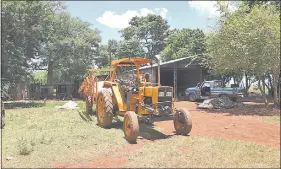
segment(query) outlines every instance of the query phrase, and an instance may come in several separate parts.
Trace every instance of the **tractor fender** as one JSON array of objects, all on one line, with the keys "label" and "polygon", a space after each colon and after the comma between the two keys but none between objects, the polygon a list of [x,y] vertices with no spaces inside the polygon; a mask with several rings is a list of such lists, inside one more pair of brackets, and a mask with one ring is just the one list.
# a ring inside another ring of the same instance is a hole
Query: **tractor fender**
[{"label": "tractor fender", "polygon": [[97,90],[100,90],[104,88],[107,88],[112,94],[112,96],[114,100],[115,104],[117,104],[119,112],[120,111],[125,111],[124,107],[124,103],[122,97],[120,89],[119,91],[119,87],[118,83],[116,83],[108,81],[103,81],[103,86],[101,82],[101,84],[100,84],[102,87],[99,89]]}]

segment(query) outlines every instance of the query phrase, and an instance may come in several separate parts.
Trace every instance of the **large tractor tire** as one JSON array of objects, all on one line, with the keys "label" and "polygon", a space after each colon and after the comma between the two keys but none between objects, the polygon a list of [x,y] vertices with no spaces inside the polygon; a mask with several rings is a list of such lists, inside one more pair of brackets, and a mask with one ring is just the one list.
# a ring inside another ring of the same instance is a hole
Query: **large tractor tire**
[{"label": "large tractor tire", "polygon": [[135,143],[139,134],[139,124],[137,114],[133,111],[127,111],[124,116],[124,121],[123,123],[125,138],[129,143]]},{"label": "large tractor tire", "polygon": [[183,108],[182,109],[178,109],[174,116],[174,127],[176,131],[176,134],[183,135],[188,135],[190,132],[192,128],[192,120],[190,112],[187,109]]},{"label": "large tractor tire", "polygon": [[113,100],[112,95],[110,89],[104,88],[98,93],[97,104],[96,113],[97,111],[97,118],[99,126],[104,127],[102,128],[107,128],[111,126],[113,118]]}]

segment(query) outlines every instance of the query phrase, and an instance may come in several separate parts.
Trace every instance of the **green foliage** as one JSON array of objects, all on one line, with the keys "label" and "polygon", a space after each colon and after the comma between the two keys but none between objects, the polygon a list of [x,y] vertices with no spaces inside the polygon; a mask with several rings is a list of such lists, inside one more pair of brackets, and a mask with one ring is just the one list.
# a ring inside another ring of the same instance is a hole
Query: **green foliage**
[{"label": "green foliage", "polygon": [[27,80],[26,78],[29,73],[28,68],[32,68],[31,60],[38,56],[41,46],[41,44],[44,40],[46,32],[45,27],[49,24],[48,22],[51,18],[52,13],[64,7],[60,2],[26,1],[28,2],[22,1],[18,2],[14,1],[3,1],[1,15],[2,13],[2,41],[1,45],[2,49],[2,76],[8,80],[13,83],[17,83],[22,82]]},{"label": "green foliage", "polygon": [[202,30],[196,29],[194,30],[185,28],[181,30],[175,30],[171,32],[166,41],[166,46],[162,53],[161,54],[161,58],[164,60],[168,60],[197,55],[202,58],[205,51],[205,36]]},{"label": "green foliage", "polygon": [[[274,69],[280,68],[280,22],[277,15],[272,13],[270,9],[263,6],[257,6],[248,14],[238,11],[228,16],[222,25],[221,29],[208,37],[208,52],[211,63],[217,71],[228,73],[238,70],[259,73],[270,71]],[[246,7],[240,7],[242,11],[246,9]]]},{"label": "green foliage", "polygon": [[[79,18],[71,17],[69,13],[65,12],[62,12],[55,15],[51,29],[55,31],[51,35],[49,40],[45,45],[43,59],[43,65],[48,67],[48,83],[52,84],[54,82],[71,82],[76,79],[80,79],[85,73],[86,69],[90,67],[94,58],[97,54],[97,50],[98,44],[101,40],[98,30],[89,28],[91,25],[89,23],[81,21]],[[53,81],[53,76],[55,78]]]},{"label": "green foliage", "polygon": [[137,16],[132,18],[130,22],[129,23],[129,27],[125,28],[124,29],[120,31],[122,35],[120,35],[124,38],[124,42],[121,45],[120,51],[120,55],[127,57],[129,56],[133,57],[145,53],[145,57],[150,58],[151,58],[160,53],[164,48],[164,40],[167,36],[167,31],[168,33],[169,26],[166,20],[164,20],[161,16],[150,14],[149,15],[140,17]]},{"label": "green foliage", "polygon": [[67,12],[65,10],[66,8],[62,2],[26,1],[17,2],[9,1],[4,1],[2,11],[3,28],[2,37],[3,60],[2,61],[2,76],[12,82],[17,83],[26,81],[31,69],[48,69],[48,83],[50,84],[62,82],[71,82],[75,79],[79,79],[84,74],[86,69],[91,65],[94,58],[97,54],[97,50],[96,49],[101,40],[98,29],[91,29],[89,23],[81,21],[79,18],[73,17]]},{"label": "green foliage", "polygon": [[[249,12],[249,6],[242,4],[237,11],[231,13],[228,11],[223,11],[224,15],[220,19],[220,28],[208,36],[207,41],[208,65],[216,72],[220,74],[231,74],[235,72],[241,73],[245,72],[254,75],[260,80],[264,82],[263,76],[268,73],[274,75],[275,88],[277,87],[276,82],[279,76],[280,68],[280,19],[279,14],[275,12],[275,7],[264,5],[255,5]],[[275,94],[275,100],[277,95]]]},{"label": "green foliage", "polygon": [[98,56],[95,60],[95,64],[100,68],[101,67],[107,66],[111,66],[111,61],[118,58],[117,54],[119,47],[119,42],[113,39],[109,40],[107,45],[100,45],[97,50]]},{"label": "green foliage", "polygon": [[132,39],[130,40],[124,40],[120,42],[120,45],[117,52],[117,57],[118,59],[123,58],[130,57],[134,58],[135,57],[145,57],[146,54],[144,48],[142,47],[142,43],[136,39]]},{"label": "green foliage", "polygon": [[34,83],[47,83],[47,76],[48,72],[46,70],[42,70],[42,71],[33,72],[32,74],[32,78]]},{"label": "green foliage", "polygon": [[23,156],[29,155],[33,150],[33,146],[31,146],[35,144],[33,143],[29,143],[25,138],[25,141],[22,137],[22,139],[20,139],[18,143],[18,147],[19,155],[25,155]]},{"label": "green foliage", "polygon": [[274,1],[270,0],[265,0],[261,1],[257,0],[247,0],[243,2],[246,2],[244,3],[248,5],[250,9],[254,8],[255,5],[274,5],[272,6],[276,7],[276,11],[279,11],[280,13],[280,1],[278,0],[272,0]]}]

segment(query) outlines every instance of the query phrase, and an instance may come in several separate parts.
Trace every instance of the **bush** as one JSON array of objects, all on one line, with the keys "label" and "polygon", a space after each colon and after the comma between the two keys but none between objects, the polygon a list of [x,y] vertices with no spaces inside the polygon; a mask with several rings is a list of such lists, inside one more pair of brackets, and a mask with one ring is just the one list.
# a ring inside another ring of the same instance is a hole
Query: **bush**
[{"label": "bush", "polygon": [[33,149],[32,145],[27,142],[27,140],[25,140],[21,139],[19,143],[19,155],[29,155],[33,150]]}]

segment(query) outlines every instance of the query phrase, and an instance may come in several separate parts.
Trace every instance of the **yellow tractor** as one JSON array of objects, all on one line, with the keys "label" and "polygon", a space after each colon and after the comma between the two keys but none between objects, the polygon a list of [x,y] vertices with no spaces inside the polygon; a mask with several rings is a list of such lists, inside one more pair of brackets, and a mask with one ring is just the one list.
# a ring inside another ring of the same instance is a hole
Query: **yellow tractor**
[{"label": "yellow tractor", "polygon": [[[160,116],[172,116],[176,133],[181,135],[185,135],[189,134],[192,128],[192,121],[191,116],[188,110],[184,108],[178,109],[174,107],[174,98],[173,87],[167,86],[161,86],[160,83],[156,84],[150,82],[150,78],[148,74],[144,76],[140,76],[140,67],[145,64],[151,64],[153,60],[144,58],[125,58],[112,61],[112,69],[104,71],[110,71],[109,79],[100,82],[97,77],[93,75],[91,75],[85,78],[80,87],[79,92],[83,91],[85,98],[87,110],[88,111],[92,104],[96,104],[96,113],[99,126],[106,128],[110,127],[113,122],[113,118],[118,116],[124,116],[123,124],[125,137],[126,140],[131,143],[136,142],[139,132],[139,120],[143,120],[147,122],[153,123],[154,119]],[[92,71],[102,71],[104,70],[89,70]]]}]

